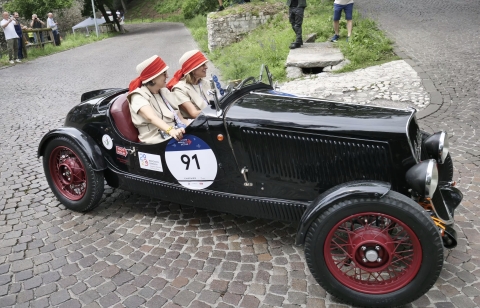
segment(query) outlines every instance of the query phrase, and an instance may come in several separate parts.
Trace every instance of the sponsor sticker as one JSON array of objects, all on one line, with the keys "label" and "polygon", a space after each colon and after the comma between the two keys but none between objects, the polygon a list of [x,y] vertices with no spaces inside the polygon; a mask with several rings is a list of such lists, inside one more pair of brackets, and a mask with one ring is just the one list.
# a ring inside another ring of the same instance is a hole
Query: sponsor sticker
[{"label": "sponsor sticker", "polygon": [[140,165],[140,168],[154,171],[163,172],[163,168],[161,160],[161,157],[158,155],[140,152],[138,152],[139,161]]},{"label": "sponsor sticker", "polygon": [[126,157],[127,157],[128,153],[126,148],[118,146],[116,146],[116,154]]},{"label": "sponsor sticker", "polygon": [[106,149],[111,150],[113,147],[113,143],[112,138],[108,135],[104,134],[102,138],[102,142],[103,144]]},{"label": "sponsor sticker", "polygon": [[212,185],[217,173],[217,161],[215,155],[210,147],[201,139],[195,136],[186,134],[182,140],[178,141],[171,139],[166,146],[165,158],[168,169],[181,185],[191,189],[204,189]]},{"label": "sponsor sticker", "polygon": [[128,165],[128,160],[127,159],[119,158],[117,156],[117,161],[124,164]]}]

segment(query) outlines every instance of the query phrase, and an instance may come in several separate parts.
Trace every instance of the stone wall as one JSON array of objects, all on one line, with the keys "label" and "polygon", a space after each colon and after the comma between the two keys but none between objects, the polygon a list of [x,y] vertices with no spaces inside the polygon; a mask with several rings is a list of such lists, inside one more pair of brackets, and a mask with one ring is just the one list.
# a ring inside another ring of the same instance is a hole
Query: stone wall
[{"label": "stone wall", "polygon": [[216,17],[214,13],[210,13],[207,17],[208,43],[208,47],[210,51],[222,47],[229,45],[240,40],[244,34],[249,32],[261,25],[266,23],[273,15],[267,13],[261,12],[256,16],[249,12],[221,17]]}]

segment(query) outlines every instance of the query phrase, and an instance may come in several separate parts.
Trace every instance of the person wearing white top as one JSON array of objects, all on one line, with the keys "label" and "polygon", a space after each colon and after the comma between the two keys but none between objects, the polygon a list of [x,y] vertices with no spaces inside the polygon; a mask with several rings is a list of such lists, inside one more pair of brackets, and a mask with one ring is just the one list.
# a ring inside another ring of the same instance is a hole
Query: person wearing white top
[{"label": "person wearing white top", "polygon": [[3,18],[0,25],[3,29],[5,37],[7,43],[7,47],[9,54],[9,63],[14,65],[15,61],[19,63],[22,61],[18,59],[18,36],[15,29],[16,22],[12,15],[10,17],[8,12],[3,12],[2,16]]},{"label": "person wearing white top", "polygon": [[342,11],[346,12],[345,13],[345,17],[347,21],[347,36],[346,41],[348,42],[352,32],[353,24],[352,17],[354,1],[352,0],[334,0],[334,8],[333,25],[335,34],[330,41],[335,42],[340,38],[339,33],[339,19],[340,21]]},{"label": "person wearing white top", "polygon": [[47,23],[47,27],[52,29],[52,32],[54,37],[55,45],[60,45],[59,35],[58,30],[58,24],[54,21],[53,17],[53,13],[48,13]]},{"label": "person wearing white top", "polygon": [[183,54],[179,61],[181,67],[174,75],[172,79],[168,82],[167,87],[169,89],[175,94],[179,102],[179,108],[184,118],[190,119],[194,119],[201,113],[202,109],[207,107],[211,98],[212,98],[208,92],[209,87],[209,83],[204,79],[207,74],[207,65],[208,59],[198,50],[191,50]]}]

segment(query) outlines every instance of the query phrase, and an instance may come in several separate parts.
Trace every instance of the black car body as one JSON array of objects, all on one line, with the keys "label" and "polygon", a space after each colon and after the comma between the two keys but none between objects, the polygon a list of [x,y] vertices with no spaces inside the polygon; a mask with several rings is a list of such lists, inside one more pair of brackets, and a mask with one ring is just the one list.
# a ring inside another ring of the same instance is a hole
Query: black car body
[{"label": "black car body", "polygon": [[352,104],[295,96],[275,91],[271,85],[248,79],[208,107],[187,127],[184,139],[178,142],[172,139],[159,144],[140,144],[130,118],[125,89],[108,89],[84,93],[81,103],[68,112],[64,127],[48,132],[39,144],[38,156],[43,156],[45,172],[50,185],[59,200],[72,210],[85,211],[97,206],[103,191],[103,177],[110,186],[170,201],[219,211],[278,220],[299,221],[297,244],[304,245],[307,262],[312,274],[327,291],[356,305],[381,307],[405,304],[424,294],[438,278],[443,262],[443,249],[456,246],[453,215],[463,196],[454,186],[452,161],[448,152],[448,139],[444,131],[431,135],[420,130],[413,108],[404,110]]}]

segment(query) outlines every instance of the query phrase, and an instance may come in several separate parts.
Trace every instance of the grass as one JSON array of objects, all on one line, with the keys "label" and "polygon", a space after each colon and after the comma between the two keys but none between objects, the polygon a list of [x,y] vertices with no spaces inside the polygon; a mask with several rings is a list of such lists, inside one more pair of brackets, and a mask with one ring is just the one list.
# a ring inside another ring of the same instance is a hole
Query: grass
[{"label": "grass", "polygon": [[[55,46],[52,44],[45,44],[43,48],[28,48],[28,58],[21,61],[28,61],[36,59],[36,58],[71,49],[80,46],[102,40],[117,35],[114,33],[102,33],[97,37],[93,32],[90,36],[86,37],[85,35],[80,33],[76,34],[71,34],[65,37],[62,41],[60,46]],[[0,59],[0,66],[5,66],[10,65],[9,63],[8,54]]]}]

